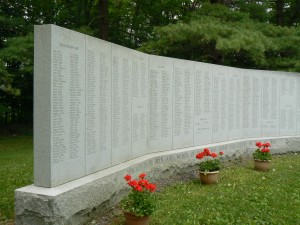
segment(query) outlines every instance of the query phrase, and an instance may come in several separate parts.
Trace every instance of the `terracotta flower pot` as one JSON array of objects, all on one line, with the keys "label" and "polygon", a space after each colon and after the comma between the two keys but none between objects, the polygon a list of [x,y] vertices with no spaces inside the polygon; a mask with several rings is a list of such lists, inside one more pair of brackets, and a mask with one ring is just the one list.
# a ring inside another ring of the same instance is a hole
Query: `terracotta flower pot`
[{"label": "terracotta flower pot", "polygon": [[200,176],[200,180],[202,184],[214,184],[218,182],[218,175],[219,171],[207,172],[199,171]]},{"label": "terracotta flower pot", "polygon": [[270,162],[272,161],[268,160],[256,160],[255,158],[254,163],[254,169],[260,171],[268,171],[270,167]]},{"label": "terracotta flower pot", "polygon": [[139,217],[134,215],[134,214],[126,212],[124,212],[125,222],[126,225],[149,225],[150,218],[149,216]]}]

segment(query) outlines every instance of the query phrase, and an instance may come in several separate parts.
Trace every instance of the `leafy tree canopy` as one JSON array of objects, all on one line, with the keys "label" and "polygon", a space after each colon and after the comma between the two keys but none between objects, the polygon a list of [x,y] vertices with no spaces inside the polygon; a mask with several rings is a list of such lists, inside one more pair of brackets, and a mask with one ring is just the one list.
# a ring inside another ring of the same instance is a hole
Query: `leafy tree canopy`
[{"label": "leafy tree canopy", "polygon": [[245,68],[277,70],[293,71],[297,70],[300,56],[300,41],[299,28],[293,28],[283,27],[261,22],[255,19],[251,19],[248,13],[232,10],[222,5],[216,5],[206,4],[192,15],[191,19],[187,22],[183,22],[155,28],[155,39],[144,44],[140,49],[148,53],[205,62]]}]

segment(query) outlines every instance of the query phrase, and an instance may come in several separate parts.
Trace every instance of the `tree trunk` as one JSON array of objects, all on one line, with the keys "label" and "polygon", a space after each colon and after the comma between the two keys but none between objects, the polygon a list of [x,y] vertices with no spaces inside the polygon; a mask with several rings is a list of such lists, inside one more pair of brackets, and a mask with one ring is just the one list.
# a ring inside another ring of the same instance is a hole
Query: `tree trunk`
[{"label": "tree trunk", "polygon": [[230,3],[233,1],[231,0],[210,0],[210,3],[213,4],[222,4],[227,6],[231,4]]},{"label": "tree trunk", "polygon": [[276,3],[276,24],[282,26],[284,25],[284,0],[277,0]]},{"label": "tree trunk", "polygon": [[99,17],[100,15],[99,24],[99,38],[104,40],[108,40],[109,35],[108,12],[108,0],[99,0],[98,6],[99,8]]},{"label": "tree trunk", "polygon": [[5,112],[4,125],[7,125],[8,123],[8,112]]},{"label": "tree trunk", "polygon": [[210,3],[213,4],[218,4],[219,2],[219,4],[223,1],[219,0],[210,0]]},{"label": "tree trunk", "polygon": [[289,26],[297,26],[297,24],[300,24],[300,0],[297,0],[299,1],[295,1],[297,2],[293,4],[295,4],[293,8],[292,16],[291,21],[290,20]]},{"label": "tree trunk", "polygon": [[11,118],[11,122],[14,123],[16,122],[16,115],[15,108],[16,107],[12,106]]}]

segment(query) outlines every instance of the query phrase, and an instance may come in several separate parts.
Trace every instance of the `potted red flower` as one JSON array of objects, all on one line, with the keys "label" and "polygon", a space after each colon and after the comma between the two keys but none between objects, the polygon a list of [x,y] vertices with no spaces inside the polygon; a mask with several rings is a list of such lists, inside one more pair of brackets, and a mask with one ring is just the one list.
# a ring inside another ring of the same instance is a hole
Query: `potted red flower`
[{"label": "potted red flower", "polygon": [[264,143],[260,142],[256,142],[256,144],[257,148],[253,154],[254,162],[254,169],[262,171],[266,171],[269,170],[270,166],[271,158],[272,158],[269,147],[271,147],[271,144],[268,142]]},{"label": "potted red flower", "polygon": [[156,190],[156,185],[151,183],[145,178],[147,174],[143,173],[139,175],[139,180],[133,180],[130,175],[126,175],[124,178],[131,189],[130,193],[121,201],[121,206],[124,212],[125,222],[126,225],[149,225],[149,216],[154,212],[155,208],[155,198],[152,193]]},{"label": "potted red flower", "polygon": [[196,156],[197,159],[201,160],[200,164],[199,162],[199,171],[201,183],[206,184],[212,184],[217,183],[219,170],[221,169],[221,162],[219,158],[225,153],[221,150],[218,154],[214,152],[211,152],[208,148],[204,148],[202,152],[198,153]]}]

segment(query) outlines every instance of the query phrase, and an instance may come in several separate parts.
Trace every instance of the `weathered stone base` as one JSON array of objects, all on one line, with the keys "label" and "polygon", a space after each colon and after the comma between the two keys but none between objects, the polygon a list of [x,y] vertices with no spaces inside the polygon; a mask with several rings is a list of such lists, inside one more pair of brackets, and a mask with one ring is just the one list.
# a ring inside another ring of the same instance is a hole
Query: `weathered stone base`
[{"label": "weathered stone base", "polygon": [[272,154],[278,154],[294,152],[300,152],[300,136],[295,136],[291,137],[282,137],[255,139],[245,139],[225,142],[207,145],[149,154],[104,170],[62,185],[52,188],[44,188],[31,185],[15,190],[15,225],[73,225],[82,224],[96,214],[100,213],[113,206],[124,197],[128,190],[125,182],[123,178],[125,174],[130,174],[136,177],[142,172],[146,172],[150,181],[159,181],[163,179],[170,180],[170,177],[185,174],[190,175],[196,170],[198,161],[195,157],[200,148],[208,147],[213,151],[218,151],[223,150],[225,153],[225,159],[229,160],[242,157],[250,157],[255,148],[255,141],[270,141],[272,145]]}]

